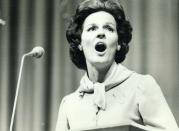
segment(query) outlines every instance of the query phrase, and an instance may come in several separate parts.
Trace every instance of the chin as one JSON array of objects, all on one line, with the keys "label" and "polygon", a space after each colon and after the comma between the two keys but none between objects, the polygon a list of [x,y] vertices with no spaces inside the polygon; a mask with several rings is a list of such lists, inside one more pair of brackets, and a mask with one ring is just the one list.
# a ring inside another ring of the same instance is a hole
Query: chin
[{"label": "chin", "polygon": [[113,62],[114,61],[104,60],[100,59],[102,60],[94,61],[92,62],[94,66],[99,67],[97,68],[102,68],[109,67]]}]

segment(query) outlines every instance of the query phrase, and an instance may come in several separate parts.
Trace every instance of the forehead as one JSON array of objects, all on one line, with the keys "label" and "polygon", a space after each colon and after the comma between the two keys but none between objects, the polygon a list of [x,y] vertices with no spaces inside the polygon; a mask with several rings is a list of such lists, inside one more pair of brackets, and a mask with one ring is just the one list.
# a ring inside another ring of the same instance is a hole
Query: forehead
[{"label": "forehead", "polygon": [[84,25],[97,24],[112,24],[116,25],[116,22],[114,18],[110,13],[103,11],[98,11],[100,12],[96,12],[91,14],[85,19],[84,24]]}]

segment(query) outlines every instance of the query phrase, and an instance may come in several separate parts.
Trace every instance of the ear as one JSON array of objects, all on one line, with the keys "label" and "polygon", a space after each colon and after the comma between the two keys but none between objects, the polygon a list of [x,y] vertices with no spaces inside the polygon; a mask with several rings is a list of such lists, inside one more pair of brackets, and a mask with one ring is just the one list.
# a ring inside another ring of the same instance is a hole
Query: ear
[{"label": "ear", "polygon": [[121,47],[118,43],[117,47],[117,51],[120,51]]},{"label": "ear", "polygon": [[81,52],[83,49],[81,44],[79,44],[78,47],[78,48]]}]

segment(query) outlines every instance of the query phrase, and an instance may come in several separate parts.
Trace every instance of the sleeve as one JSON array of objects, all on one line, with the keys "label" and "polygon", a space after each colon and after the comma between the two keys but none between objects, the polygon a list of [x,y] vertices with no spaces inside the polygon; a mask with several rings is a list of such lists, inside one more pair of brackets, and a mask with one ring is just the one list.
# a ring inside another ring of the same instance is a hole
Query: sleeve
[{"label": "sleeve", "polygon": [[65,105],[66,103],[66,98],[65,96],[62,100],[62,102],[61,102],[59,110],[58,115],[56,126],[55,131],[65,131],[69,130],[69,128],[68,124],[69,126],[66,113]]},{"label": "sleeve", "polygon": [[139,111],[142,117],[144,124],[152,130],[161,131],[179,131],[176,121],[167,103],[161,90],[159,86],[156,82],[152,76],[148,75],[142,77],[139,87],[140,91],[139,98]]}]

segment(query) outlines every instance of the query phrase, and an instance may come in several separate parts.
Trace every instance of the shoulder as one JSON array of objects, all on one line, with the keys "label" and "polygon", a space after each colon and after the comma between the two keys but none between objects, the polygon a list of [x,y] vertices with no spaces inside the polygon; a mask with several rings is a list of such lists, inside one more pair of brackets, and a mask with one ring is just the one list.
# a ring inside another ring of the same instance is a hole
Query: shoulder
[{"label": "shoulder", "polygon": [[161,91],[161,89],[159,85],[156,81],[154,77],[152,75],[148,74],[141,74],[134,71],[130,70],[126,68],[128,70],[133,73],[128,78],[125,83],[130,87],[130,90],[132,86],[133,90],[137,90],[136,89],[141,93],[153,93],[151,92],[160,93]]},{"label": "shoulder", "polygon": [[142,91],[151,91],[152,89],[153,92],[159,90],[160,90],[159,84],[158,84],[153,76],[149,75],[143,75],[139,74],[139,83],[138,88]]},{"label": "shoulder", "polygon": [[132,78],[139,81],[141,84],[150,83],[154,83],[152,82],[156,83],[156,80],[155,79],[152,75],[148,74],[140,74],[136,72],[135,71],[132,75]]},{"label": "shoulder", "polygon": [[133,72],[131,76],[129,78],[127,82],[131,83],[132,85],[136,85],[136,87],[142,90],[145,90],[143,89],[147,86],[154,85],[158,85],[154,77],[148,74],[145,75],[134,72]]},{"label": "shoulder", "polygon": [[159,85],[156,80],[152,75],[147,74],[143,75],[145,74],[140,74],[135,72],[131,75],[130,79],[134,82],[136,83],[138,89],[142,91],[147,90],[145,89],[149,89],[160,88]]},{"label": "shoulder", "polygon": [[136,91],[136,95],[137,101],[140,106],[140,109],[142,109],[141,107],[145,107],[146,111],[148,106],[149,110],[154,103],[157,105],[161,106],[161,108],[164,104],[165,106],[163,107],[167,107],[166,101],[164,97],[164,95],[159,85],[156,81],[154,77],[150,75],[146,75],[138,74],[137,73],[138,81],[137,87],[135,91]]},{"label": "shoulder", "polygon": [[156,98],[163,97],[163,93],[159,85],[156,81],[154,77],[150,75],[146,74],[148,75],[137,74],[138,80],[138,87],[137,85],[138,96],[139,98],[143,97],[141,98],[151,98],[149,97]]},{"label": "shoulder", "polygon": [[74,102],[74,101],[78,101],[79,97],[80,98],[76,90],[75,92],[74,92],[63,97],[62,102],[61,100],[61,104],[66,105],[68,105]]}]

